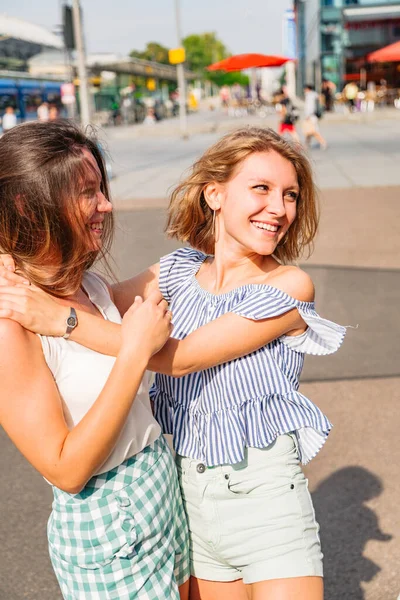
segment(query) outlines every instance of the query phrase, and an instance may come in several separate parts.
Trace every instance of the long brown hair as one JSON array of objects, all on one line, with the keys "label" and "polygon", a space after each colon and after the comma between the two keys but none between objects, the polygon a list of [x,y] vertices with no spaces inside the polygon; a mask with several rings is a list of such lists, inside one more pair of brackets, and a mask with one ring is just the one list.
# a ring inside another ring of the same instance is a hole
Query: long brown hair
[{"label": "long brown hair", "polygon": [[111,245],[113,233],[113,213],[105,215],[102,238],[103,242],[101,251],[90,249],[90,234],[79,211],[78,200],[93,169],[91,162],[84,154],[85,149],[93,155],[101,173],[101,190],[106,198],[110,198],[107,176],[102,155],[96,140],[86,135],[76,126],[67,121],[45,123],[35,122],[19,125],[7,132],[0,140],[0,252],[12,254],[18,269],[33,283],[48,292],[60,297],[68,296],[79,288],[84,271],[92,266],[96,259],[107,254]]},{"label": "long brown hair", "polygon": [[231,179],[239,165],[252,153],[275,151],[290,162],[296,170],[300,191],[297,203],[297,213],[296,218],[285,236],[284,243],[276,248],[274,256],[283,263],[297,259],[307,246],[311,254],[312,243],[317,231],[318,223],[318,209],[316,191],[311,167],[308,158],[298,146],[286,141],[270,128],[246,127],[228,133],[207,150],[193,166],[189,174],[173,191],[170,198],[167,231],[170,237],[174,237],[207,254],[214,254],[215,242],[212,221],[212,211],[205,200],[204,191],[207,185],[212,182],[225,183]]}]

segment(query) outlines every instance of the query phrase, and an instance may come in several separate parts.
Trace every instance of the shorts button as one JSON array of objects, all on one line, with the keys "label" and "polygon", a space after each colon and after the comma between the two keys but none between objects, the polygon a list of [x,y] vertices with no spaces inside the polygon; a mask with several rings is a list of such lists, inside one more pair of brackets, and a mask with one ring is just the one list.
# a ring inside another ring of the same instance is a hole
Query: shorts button
[{"label": "shorts button", "polygon": [[291,484],[290,489],[292,489],[293,490],[295,486],[293,485],[295,484]]},{"label": "shorts button", "polygon": [[229,474],[225,474],[225,479],[228,480],[229,480]]},{"label": "shorts button", "polygon": [[196,469],[198,473],[204,473],[206,469],[206,465],[202,463],[201,463],[197,465]]}]

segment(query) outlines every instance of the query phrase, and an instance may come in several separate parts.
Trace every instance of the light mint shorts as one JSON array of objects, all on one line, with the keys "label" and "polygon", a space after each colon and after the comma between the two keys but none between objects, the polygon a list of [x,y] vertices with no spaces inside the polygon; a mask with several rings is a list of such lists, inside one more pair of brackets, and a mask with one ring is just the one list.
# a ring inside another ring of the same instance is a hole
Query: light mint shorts
[{"label": "light mint shorts", "polygon": [[180,456],[176,457],[183,498],[189,522],[192,575],[202,579],[225,582],[243,579],[244,583],[252,583],[273,579],[323,575],[322,556],[317,524],[307,481],[300,467],[295,434],[280,435],[275,442],[265,449],[247,448],[244,461],[233,466],[227,465],[208,468],[201,462]]}]

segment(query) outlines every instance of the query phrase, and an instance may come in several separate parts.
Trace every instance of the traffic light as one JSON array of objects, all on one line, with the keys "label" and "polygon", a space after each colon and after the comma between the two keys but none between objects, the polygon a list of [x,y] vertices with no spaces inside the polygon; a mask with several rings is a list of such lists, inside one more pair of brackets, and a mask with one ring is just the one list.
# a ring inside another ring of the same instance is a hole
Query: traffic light
[{"label": "traffic light", "polygon": [[69,50],[75,50],[75,39],[73,22],[72,11],[72,7],[66,4],[64,4],[62,8],[63,18],[63,35],[65,48]]}]

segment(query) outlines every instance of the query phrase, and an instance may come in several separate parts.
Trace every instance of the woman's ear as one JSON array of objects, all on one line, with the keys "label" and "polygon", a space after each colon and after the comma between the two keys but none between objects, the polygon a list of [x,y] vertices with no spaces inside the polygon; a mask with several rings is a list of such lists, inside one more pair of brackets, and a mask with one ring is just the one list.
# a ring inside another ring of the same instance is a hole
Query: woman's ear
[{"label": "woman's ear", "polygon": [[220,183],[213,182],[209,184],[204,188],[204,197],[209,207],[213,210],[219,210],[221,206],[222,192],[222,188]]}]

